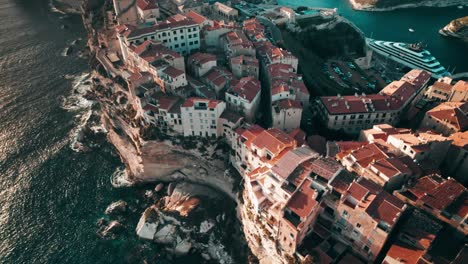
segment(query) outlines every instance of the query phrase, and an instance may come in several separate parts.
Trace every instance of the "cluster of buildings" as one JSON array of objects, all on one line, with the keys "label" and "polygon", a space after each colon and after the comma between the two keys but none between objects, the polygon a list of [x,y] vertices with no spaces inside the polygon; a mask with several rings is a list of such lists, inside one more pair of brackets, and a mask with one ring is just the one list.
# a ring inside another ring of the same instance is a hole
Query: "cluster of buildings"
[{"label": "cluster of buildings", "polygon": [[[163,19],[160,14],[159,6],[156,0],[137,0],[136,5],[138,17],[133,23],[122,23],[116,27],[118,40],[129,87],[135,91],[137,103],[142,107],[138,111],[148,123],[160,126],[178,134],[208,137],[218,137],[223,135],[220,125],[220,117],[224,110],[233,112],[241,116],[244,122],[255,123],[260,118],[271,121],[272,126],[288,132],[292,131],[300,126],[303,108],[309,105],[309,92],[298,73],[298,59],[288,51],[275,46],[265,35],[265,27],[256,19],[245,20],[241,25],[231,21],[238,17],[233,8],[217,2],[214,6],[203,5],[198,9],[187,10]],[[198,106],[190,110],[183,108],[190,101],[208,102],[207,105],[219,104],[221,111],[211,109],[209,115],[210,119],[194,119],[200,115]],[[166,116],[169,110],[158,102],[170,100],[183,103],[176,105],[181,109],[172,109],[171,115]],[[261,103],[262,93],[264,98],[263,107]],[[185,115],[183,111],[194,111]],[[225,20],[215,20],[221,18]]]},{"label": "cluster of buildings", "polygon": [[[242,176],[244,185],[242,215],[258,224],[256,230],[245,230],[248,240],[260,247],[266,243],[272,243],[282,255],[319,255],[322,263],[368,263],[378,261],[386,263],[437,263],[430,255],[442,229],[451,228],[464,235],[468,234],[468,207],[466,186],[468,182],[468,89],[466,81],[452,84],[451,80],[442,79],[429,86],[431,74],[422,70],[412,70],[397,81],[392,82],[377,94],[321,97],[310,103],[308,90],[298,72],[298,60],[291,52],[276,46],[264,35],[265,27],[255,18],[236,23],[239,14],[235,8],[221,3],[206,5],[201,0],[178,5],[178,14],[162,19],[157,0],[136,0],[136,20],[121,18],[116,31],[124,64],[121,68],[139,114],[148,123],[170,133],[196,137],[224,138],[232,149],[229,160]],[[357,141],[323,142],[326,153],[319,153],[300,128],[303,112],[311,106],[327,128],[360,136]],[[427,113],[418,131],[396,127],[403,116],[421,98],[441,102]],[[272,19],[286,18],[288,23],[294,23],[294,11],[278,8]],[[422,222],[432,223],[415,229],[407,220],[411,214]],[[271,121],[268,129],[257,125],[259,118]],[[122,1],[115,0],[116,14],[123,13]]]}]

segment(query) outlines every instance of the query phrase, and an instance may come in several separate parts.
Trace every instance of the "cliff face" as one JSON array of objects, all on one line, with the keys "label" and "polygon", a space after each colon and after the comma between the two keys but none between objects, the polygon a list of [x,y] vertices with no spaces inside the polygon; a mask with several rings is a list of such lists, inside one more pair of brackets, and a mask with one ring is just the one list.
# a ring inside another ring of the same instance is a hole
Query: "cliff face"
[{"label": "cliff face", "polygon": [[288,29],[291,33],[302,45],[323,58],[353,56],[360,57],[364,55],[365,39],[364,34],[355,26],[351,22],[340,16],[336,15],[332,17],[317,17],[298,21],[296,27]]},{"label": "cliff face", "polygon": [[447,25],[444,28],[439,31],[442,35],[456,37],[468,42],[468,16],[467,16],[453,20]]},{"label": "cliff face", "polygon": [[361,10],[376,11],[380,11],[391,10],[401,8],[407,8],[423,6],[434,7],[452,6],[466,3],[465,0],[349,0],[354,9]]}]

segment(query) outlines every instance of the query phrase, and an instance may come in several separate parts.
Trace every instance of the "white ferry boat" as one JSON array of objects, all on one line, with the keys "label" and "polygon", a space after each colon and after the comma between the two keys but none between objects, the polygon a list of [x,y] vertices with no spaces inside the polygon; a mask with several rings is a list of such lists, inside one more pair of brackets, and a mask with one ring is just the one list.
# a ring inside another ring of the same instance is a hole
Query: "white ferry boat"
[{"label": "white ferry boat", "polygon": [[381,55],[387,59],[392,60],[412,69],[422,69],[432,73],[432,77],[437,78],[437,79],[442,77],[452,75],[440,63],[429,51],[425,50],[420,43],[414,44],[410,44],[397,42],[383,41],[366,38],[367,46],[377,53]]}]

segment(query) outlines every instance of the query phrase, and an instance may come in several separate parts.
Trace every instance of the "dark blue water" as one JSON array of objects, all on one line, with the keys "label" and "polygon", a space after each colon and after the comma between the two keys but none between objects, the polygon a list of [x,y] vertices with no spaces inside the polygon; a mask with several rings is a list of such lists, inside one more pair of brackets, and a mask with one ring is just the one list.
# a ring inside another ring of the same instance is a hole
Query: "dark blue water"
[{"label": "dark blue water", "polygon": [[[357,11],[353,10],[347,0],[278,0],[279,4],[293,6],[299,6],[303,5],[308,6],[315,7],[338,8],[338,13],[351,21],[355,24],[364,32],[366,36],[381,40],[404,42],[422,42],[427,45],[427,48],[446,68],[455,69],[455,72],[468,72],[468,44],[456,39],[444,37],[438,34],[438,30],[448,24],[451,20],[468,15],[468,5],[463,10],[456,7],[436,8],[419,8],[403,9],[385,12],[371,12]],[[414,28],[414,33],[409,32],[408,28]]]},{"label": "dark blue water", "polygon": [[[74,56],[64,57],[60,54],[72,40],[85,36],[79,17],[59,20],[60,14],[50,12],[47,1],[37,0],[0,0],[0,222],[0,263],[122,263],[134,245],[126,241],[103,241],[97,237],[95,223],[110,202],[122,197],[133,197],[132,190],[113,190],[109,179],[120,160],[103,151],[87,153],[73,153],[69,147],[69,133],[77,125],[72,121],[79,112],[69,112],[60,108],[57,97],[71,94],[71,80],[67,80],[64,75],[79,75],[88,70],[87,60]],[[61,29],[62,24],[68,24],[68,29]]]}]

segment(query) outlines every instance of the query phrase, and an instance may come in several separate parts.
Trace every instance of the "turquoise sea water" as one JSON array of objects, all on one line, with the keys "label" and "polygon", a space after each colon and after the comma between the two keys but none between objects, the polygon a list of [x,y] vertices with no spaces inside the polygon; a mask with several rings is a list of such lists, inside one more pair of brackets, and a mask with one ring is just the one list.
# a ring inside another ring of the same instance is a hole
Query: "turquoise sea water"
[{"label": "turquoise sea water", "polygon": [[[427,49],[447,68],[451,70],[455,68],[455,72],[468,72],[468,44],[456,39],[444,37],[438,34],[438,30],[446,25],[453,19],[468,15],[468,5],[461,9],[456,7],[434,8],[422,8],[424,7],[381,12],[372,12],[356,11],[352,9],[348,1],[344,0],[278,0],[278,4],[291,6],[295,7],[302,6],[337,8],[339,13],[354,23],[364,32],[366,36],[381,40],[404,42],[422,42],[427,45]],[[414,29],[414,33],[409,32],[409,28]]]}]

